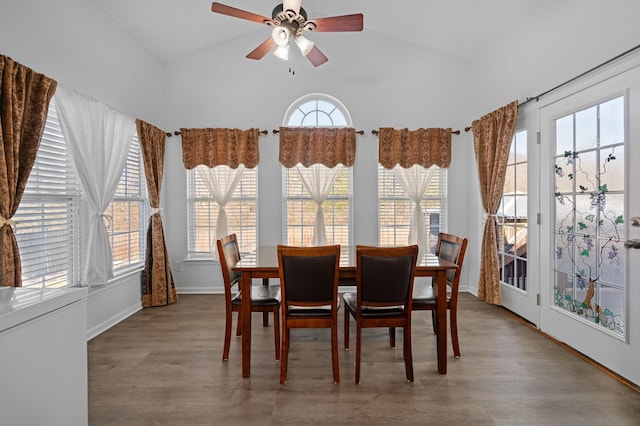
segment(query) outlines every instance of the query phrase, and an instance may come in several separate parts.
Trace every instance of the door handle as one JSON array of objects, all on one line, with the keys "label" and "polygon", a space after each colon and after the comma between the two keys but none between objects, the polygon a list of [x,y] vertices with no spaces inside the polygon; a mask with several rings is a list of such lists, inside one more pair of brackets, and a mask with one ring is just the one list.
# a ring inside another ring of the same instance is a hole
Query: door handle
[{"label": "door handle", "polygon": [[640,249],[640,239],[633,239],[625,241],[624,245],[627,249],[628,248]]}]

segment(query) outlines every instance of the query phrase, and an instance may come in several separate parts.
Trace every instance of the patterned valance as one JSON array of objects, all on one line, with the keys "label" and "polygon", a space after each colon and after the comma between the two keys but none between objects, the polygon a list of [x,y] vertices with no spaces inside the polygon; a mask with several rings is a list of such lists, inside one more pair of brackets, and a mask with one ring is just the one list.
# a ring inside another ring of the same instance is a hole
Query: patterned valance
[{"label": "patterned valance", "polygon": [[259,163],[259,129],[253,128],[246,130],[222,128],[189,129],[181,128],[183,155],[183,163],[187,169],[191,169],[201,164],[211,168],[220,165],[225,165],[235,169],[241,164],[248,168],[253,168]]},{"label": "patterned valance", "polygon": [[451,161],[451,142],[452,128],[422,128],[412,131],[405,129],[398,130],[391,128],[379,128],[379,161],[382,166],[390,170],[397,164],[406,169],[417,164],[427,168],[434,165],[447,169]]},{"label": "patterned valance", "polygon": [[300,163],[306,167],[319,163],[331,168],[340,163],[348,167],[353,165],[355,159],[356,141],[356,133],[354,128],[314,128],[302,127],[294,128],[280,127],[279,161],[282,165],[290,169]]}]

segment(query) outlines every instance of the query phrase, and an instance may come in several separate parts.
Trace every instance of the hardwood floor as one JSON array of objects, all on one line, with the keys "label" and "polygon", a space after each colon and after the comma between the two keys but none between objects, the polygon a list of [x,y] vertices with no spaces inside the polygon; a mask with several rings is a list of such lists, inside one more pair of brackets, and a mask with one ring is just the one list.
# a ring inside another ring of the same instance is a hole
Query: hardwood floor
[{"label": "hardwood floor", "polygon": [[460,296],[459,328],[462,357],[455,359],[449,346],[448,375],[437,374],[435,342],[429,312],[415,312],[413,320],[413,350],[415,382],[406,383],[400,337],[396,348],[389,348],[386,330],[368,329],[363,332],[361,385],[354,385],[354,349],[340,352],[341,385],[333,385],[329,330],[292,330],[287,384],[279,385],[279,363],[274,359],[272,321],[269,328],[262,328],[262,315],[253,315],[252,369],[251,378],[241,379],[240,339],[232,340],[229,362],[222,361],[224,330],[223,295],[180,295],[179,303],[166,307],[145,309],[89,341],[89,425],[210,425],[363,424],[634,425],[640,424],[640,393],[545,337],[503,309],[481,302],[466,292]]}]

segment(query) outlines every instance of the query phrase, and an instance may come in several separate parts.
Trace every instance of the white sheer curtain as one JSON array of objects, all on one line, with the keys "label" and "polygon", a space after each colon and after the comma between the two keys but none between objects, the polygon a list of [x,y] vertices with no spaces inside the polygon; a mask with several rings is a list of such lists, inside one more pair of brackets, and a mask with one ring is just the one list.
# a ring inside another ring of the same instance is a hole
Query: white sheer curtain
[{"label": "white sheer curtain", "polygon": [[429,169],[419,165],[415,165],[406,169],[396,165],[393,170],[397,180],[407,195],[415,205],[411,217],[408,241],[408,245],[417,244],[419,247],[419,259],[428,249],[428,239],[424,224],[424,213],[421,205],[421,201],[427,189],[431,179],[437,167],[432,165]]},{"label": "white sheer curtain", "polygon": [[98,101],[67,88],[59,87],[54,97],[61,128],[71,155],[83,192],[86,205],[82,212],[83,233],[81,237],[82,254],[81,259],[81,285],[105,285],[113,275],[113,258],[104,219],[104,212],[111,202],[125,165],[129,148],[135,129],[135,118],[126,115]]},{"label": "white sheer curtain", "polygon": [[338,175],[344,166],[340,164],[333,168],[329,168],[321,164],[314,164],[307,168],[298,163],[294,168],[299,176],[310,195],[313,200],[317,205],[313,234],[311,244],[313,246],[322,246],[327,244],[326,231],[322,206]]},{"label": "white sheer curtain", "polygon": [[210,243],[210,250],[215,258],[217,249],[216,240],[228,234],[228,221],[226,211],[226,205],[231,198],[241,179],[243,173],[245,169],[244,165],[240,164],[235,170],[226,165],[222,165],[211,168],[203,166],[197,166],[196,171],[200,176],[211,196],[218,205],[219,209],[218,217],[216,223],[215,237]]}]

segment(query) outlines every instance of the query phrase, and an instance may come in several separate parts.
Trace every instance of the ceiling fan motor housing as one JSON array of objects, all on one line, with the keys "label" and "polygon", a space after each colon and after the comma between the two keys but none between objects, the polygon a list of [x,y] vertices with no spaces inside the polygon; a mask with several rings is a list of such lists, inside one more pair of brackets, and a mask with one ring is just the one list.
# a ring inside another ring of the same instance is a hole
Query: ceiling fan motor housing
[{"label": "ceiling fan motor housing", "polygon": [[277,26],[286,25],[288,24],[294,32],[301,28],[309,30],[314,28],[306,28],[305,22],[307,21],[307,14],[305,10],[301,6],[299,13],[297,13],[293,10],[284,10],[283,4],[279,4],[273,9],[272,14],[272,21],[273,25]]}]

